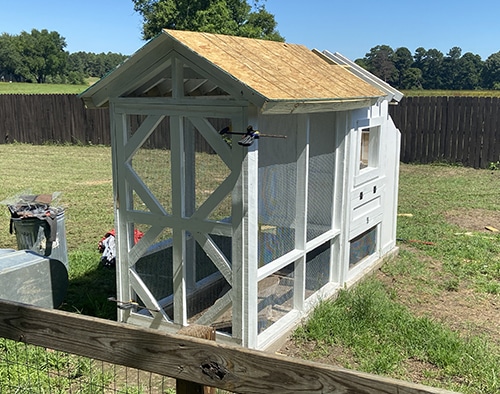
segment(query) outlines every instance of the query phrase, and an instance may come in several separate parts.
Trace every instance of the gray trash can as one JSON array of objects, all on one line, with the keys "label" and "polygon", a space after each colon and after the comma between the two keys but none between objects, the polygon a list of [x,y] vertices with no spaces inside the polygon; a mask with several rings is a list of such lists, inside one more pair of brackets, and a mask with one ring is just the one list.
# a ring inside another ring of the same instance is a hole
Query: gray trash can
[{"label": "gray trash can", "polygon": [[[69,269],[68,264],[64,209],[60,208],[51,208],[46,210],[47,214],[44,216],[43,209],[30,207],[33,211],[33,215],[26,215],[26,207],[24,207],[23,215],[19,215],[15,209],[10,206],[11,216],[11,221],[10,232],[15,234],[18,247],[19,250],[30,250],[38,254],[60,261]],[[17,209],[20,209],[18,205]]]}]

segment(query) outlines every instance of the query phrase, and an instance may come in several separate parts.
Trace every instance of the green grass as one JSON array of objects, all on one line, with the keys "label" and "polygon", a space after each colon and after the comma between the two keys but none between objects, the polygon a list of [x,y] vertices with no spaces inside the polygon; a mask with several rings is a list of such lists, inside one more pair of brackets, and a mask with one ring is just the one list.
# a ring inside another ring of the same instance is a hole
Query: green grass
[{"label": "green grass", "polygon": [[445,326],[427,317],[416,317],[405,308],[392,299],[390,289],[386,289],[382,283],[374,279],[368,279],[350,291],[341,291],[336,301],[325,301],[316,308],[309,321],[295,332],[294,337],[297,342],[314,341],[323,352],[329,352],[332,346],[338,345],[349,349],[356,364],[349,367],[376,374],[405,378],[407,362],[423,364],[424,383],[434,384],[468,393],[496,393],[500,387],[497,374],[500,361],[499,349],[480,336],[463,337]]},{"label": "green grass", "polygon": [[58,84],[47,84],[25,83],[14,83],[2,82],[0,85],[0,94],[78,94],[82,92],[87,89],[89,85],[80,85]]},{"label": "green grass", "polygon": [[[97,81],[99,78],[92,77],[87,80],[87,84],[83,85],[55,84],[18,83],[13,82],[11,83],[6,82],[0,83],[0,94],[78,94],[84,91],[91,84]],[[461,96],[492,97],[500,97],[500,90],[416,90],[403,90],[403,92],[406,97],[415,96]]]},{"label": "green grass", "polygon": [[[498,212],[500,208],[498,201],[498,185],[500,172],[442,165],[409,165],[402,167],[401,174],[399,204],[399,212],[410,213],[412,217],[398,217],[398,237],[407,240],[416,240],[434,243],[435,247],[429,247],[424,244],[415,243],[411,244],[425,251],[426,255],[442,262],[445,273],[451,282],[460,283],[476,291],[500,295],[500,236],[494,233],[474,232],[468,235],[463,235],[465,230],[449,222],[446,215],[452,213],[457,216],[466,218],[465,211],[486,211]],[[491,224],[485,214],[483,228]]]},{"label": "green grass", "polygon": [[453,96],[476,97],[500,97],[500,90],[403,90],[402,92],[406,97],[415,96]]}]

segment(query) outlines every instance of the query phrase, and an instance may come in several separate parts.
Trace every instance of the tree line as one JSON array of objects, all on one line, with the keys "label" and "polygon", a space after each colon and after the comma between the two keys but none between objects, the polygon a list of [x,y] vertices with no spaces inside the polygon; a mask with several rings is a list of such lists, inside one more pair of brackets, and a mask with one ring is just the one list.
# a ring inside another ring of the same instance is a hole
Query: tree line
[{"label": "tree line", "polygon": [[468,52],[462,55],[462,50],[459,46],[451,48],[446,55],[436,49],[426,49],[422,47],[417,48],[413,55],[407,47],[401,47],[394,50],[389,45],[380,45],[372,48],[363,58],[355,59],[355,62],[388,83],[395,88],[409,90],[414,89],[439,90],[500,90],[500,51],[490,55],[484,62],[479,55]]},{"label": "tree line", "polygon": [[65,51],[66,41],[58,32],[54,31],[32,29],[30,33],[23,31],[18,36],[5,33],[0,35],[0,80],[7,82],[57,83],[76,84],[84,84],[87,77],[102,77],[128,57],[124,55],[110,52],[97,54],[89,52],[83,52],[69,53]]}]

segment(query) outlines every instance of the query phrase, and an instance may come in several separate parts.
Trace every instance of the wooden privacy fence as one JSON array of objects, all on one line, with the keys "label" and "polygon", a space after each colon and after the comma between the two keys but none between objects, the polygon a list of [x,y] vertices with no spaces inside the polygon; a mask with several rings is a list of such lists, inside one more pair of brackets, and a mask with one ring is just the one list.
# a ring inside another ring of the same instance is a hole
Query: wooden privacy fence
[{"label": "wooden privacy fence", "polygon": [[0,337],[133,368],[238,393],[332,393],[357,393],[361,394],[390,393],[420,394],[433,393],[452,393],[445,390],[317,363],[226,345],[182,335],[170,335],[159,331],[71,313],[46,309],[0,300]]},{"label": "wooden privacy fence", "polygon": [[[77,95],[63,94],[49,94],[27,95],[15,94],[13,95],[0,95],[0,143],[18,142],[35,144],[54,143],[64,143],[92,145],[111,145],[109,109],[105,108],[99,109],[86,109],[83,102]],[[147,148],[169,149],[170,145],[169,123],[166,119],[160,123],[146,143]],[[197,132],[195,150],[199,152],[213,153],[212,148]],[[218,129],[227,126],[227,122],[221,119],[212,119],[212,124]],[[132,129],[142,122],[142,117],[138,115],[131,122]]]},{"label": "wooden privacy fence", "polygon": [[495,163],[500,160],[500,97],[460,97],[456,96],[444,97],[417,96],[403,98],[398,105],[390,106],[389,112],[395,124],[402,133],[400,158],[403,163],[428,163],[442,161],[462,164],[469,167],[480,168],[487,168],[491,163]]},{"label": "wooden privacy fence", "polygon": [[[396,125],[402,132],[401,161],[407,163],[413,162],[424,163],[443,161],[462,164],[469,167],[484,168],[500,160],[500,97],[443,97],[417,96],[403,98],[398,105],[390,106],[390,113]],[[40,144],[49,142],[111,145],[109,113],[107,109],[86,109],[82,101],[75,95],[64,94],[32,95],[0,95],[0,143],[17,142]],[[168,121],[163,121],[148,142],[147,146],[153,148],[170,148]],[[212,149],[201,136],[197,135],[195,151],[213,153]],[[227,125],[214,120],[214,127],[221,128]],[[138,116],[135,123],[141,122]]]}]

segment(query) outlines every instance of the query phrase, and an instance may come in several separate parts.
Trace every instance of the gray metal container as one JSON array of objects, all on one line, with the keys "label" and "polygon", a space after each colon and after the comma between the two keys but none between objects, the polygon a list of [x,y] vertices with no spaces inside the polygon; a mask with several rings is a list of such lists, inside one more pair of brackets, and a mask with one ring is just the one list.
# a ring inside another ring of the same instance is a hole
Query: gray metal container
[{"label": "gray metal container", "polygon": [[0,253],[0,298],[17,302],[49,308],[56,308],[61,305],[66,295],[68,284],[68,272],[65,265],[60,261],[42,256],[27,250],[13,251],[2,249]]},{"label": "gray metal container", "polygon": [[36,217],[20,218],[12,218],[12,224],[16,237],[18,249],[22,249],[31,250],[38,254],[61,261],[69,270],[68,261],[64,210],[60,209],[57,214],[56,220],[57,224],[57,231],[55,241],[51,242],[47,239],[45,230],[47,226],[47,222]]}]

